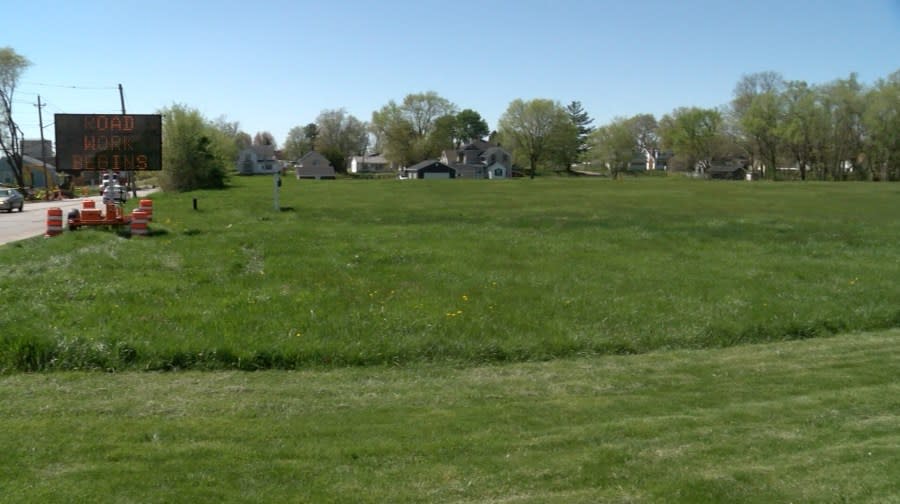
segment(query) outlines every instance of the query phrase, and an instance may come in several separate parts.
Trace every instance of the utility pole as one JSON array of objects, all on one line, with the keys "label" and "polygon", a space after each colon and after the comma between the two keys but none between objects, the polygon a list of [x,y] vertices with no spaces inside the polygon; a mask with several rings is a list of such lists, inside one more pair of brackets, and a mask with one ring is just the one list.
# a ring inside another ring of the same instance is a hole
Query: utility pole
[{"label": "utility pole", "polygon": [[[129,171],[129,176],[133,197],[137,198],[136,185],[136,177],[134,171]],[[126,110],[124,98],[124,94],[123,87],[119,82],[118,87],[120,97],[120,101],[122,113],[123,116],[126,115]]]},{"label": "utility pole", "polygon": [[39,114],[40,142],[41,140],[41,156],[45,185],[45,199],[49,199],[50,191],[49,179],[46,160],[46,148],[43,131],[42,108],[46,105],[41,103],[41,98],[39,94],[37,97],[37,106]]}]

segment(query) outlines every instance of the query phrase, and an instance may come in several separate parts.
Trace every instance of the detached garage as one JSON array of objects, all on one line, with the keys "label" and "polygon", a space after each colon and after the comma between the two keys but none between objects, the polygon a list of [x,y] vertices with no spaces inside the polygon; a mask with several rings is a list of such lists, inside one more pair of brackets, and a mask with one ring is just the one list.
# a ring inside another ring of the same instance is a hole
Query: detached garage
[{"label": "detached garage", "polygon": [[436,160],[427,160],[407,168],[404,171],[406,178],[431,179],[455,179],[457,174],[455,169],[447,165]]}]

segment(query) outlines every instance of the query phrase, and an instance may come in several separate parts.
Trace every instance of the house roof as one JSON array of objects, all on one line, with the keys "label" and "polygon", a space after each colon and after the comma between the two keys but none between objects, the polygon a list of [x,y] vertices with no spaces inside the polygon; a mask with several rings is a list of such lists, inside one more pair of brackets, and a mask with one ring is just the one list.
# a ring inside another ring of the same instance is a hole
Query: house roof
[{"label": "house roof", "polygon": [[462,147],[462,150],[479,150],[483,151],[496,146],[490,142],[485,141],[480,139],[476,139],[467,144]]},{"label": "house roof", "polygon": [[[43,166],[43,161],[40,159],[32,157],[33,156],[23,155],[22,157],[23,161],[23,165],[28,166]],[[4,165],[7,169],[11,169],[11,165],[5,155],[0,158],[0,165]],[[55,170],[55,165],[50,162],[46,163],[47,168]]]},{"label": "house roof", "polygon": [[330,161],[328,161],[326,157],[320,153],[316,151],[309,151],[300,158],[297,162],[299,165],[303,166],[305,162],[307,162],[313,159],[320,159],[325,160],[330,167]]},{"label": "house roof", "polygon": [[420,162],[406,169],[409,171],[417,171],[424,168],[435,166],[444,167],[452,170],[455,169],[435,159],[431,159]]}]

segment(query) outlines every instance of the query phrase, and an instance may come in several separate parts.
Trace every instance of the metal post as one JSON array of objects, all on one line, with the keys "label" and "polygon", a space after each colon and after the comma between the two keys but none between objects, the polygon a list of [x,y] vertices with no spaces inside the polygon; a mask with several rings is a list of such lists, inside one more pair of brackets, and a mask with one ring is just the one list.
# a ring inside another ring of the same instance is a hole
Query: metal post
[{"label": "metal post", "polygon": [[45,198],[49,200],[49,179],[46,161],[46,150],[43,131],[42,110],[43,104],[42,106],[40,94],[37,98],[37,106],[39,114],[39,122],[41,146],[41,157],[43,166],[43,170],[45,182]]}]

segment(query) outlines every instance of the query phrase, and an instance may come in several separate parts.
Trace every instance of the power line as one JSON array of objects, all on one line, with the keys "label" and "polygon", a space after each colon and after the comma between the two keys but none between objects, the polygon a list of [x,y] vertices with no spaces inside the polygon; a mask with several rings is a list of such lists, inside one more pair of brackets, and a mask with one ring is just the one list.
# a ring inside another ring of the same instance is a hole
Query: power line
[{"label": "power line", "polygon": [[24,84],[29,85],[49,87],[62,88],[84,90],[114,90],[118,88],[115,86],[93,86],[71,85],[56,84],[33,82],[21,82]]}]

